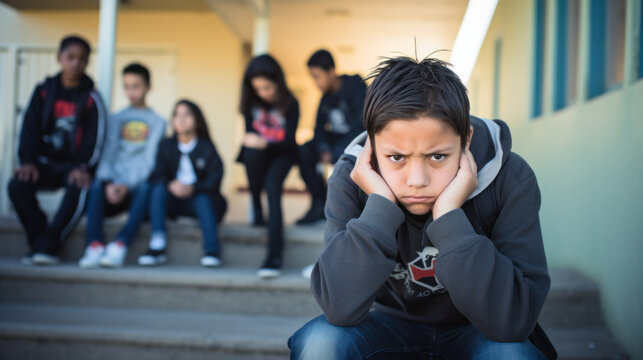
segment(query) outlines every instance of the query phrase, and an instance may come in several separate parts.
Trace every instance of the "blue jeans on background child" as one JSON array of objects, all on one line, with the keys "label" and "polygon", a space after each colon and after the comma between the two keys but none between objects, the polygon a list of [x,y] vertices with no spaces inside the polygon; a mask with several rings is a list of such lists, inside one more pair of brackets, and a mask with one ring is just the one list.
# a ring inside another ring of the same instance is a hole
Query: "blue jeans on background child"
[{"label": "blue jeans on background child", "polygon": [[442,329],[437,329],[428,325],[409,321],[377,311],[371,311],[363,322],[353,327],[341,327],[330,324],[323,315],[312,320],[296,332],[288,341],[288,345],[291,350],[290,358],[300,360],[324,359],[328,360],[351,359],[412,359],[416,360],[425,359],[481,359],[545,359],[545,355],[528,340],[520,342],[498,342],[487,339],[472,324]]},{"label": "blue jeans on background child", "polygon": [[178,216],[188,216],[198,219],[202,232],[204,253],[216,256],[220,256],[220,250],[218,238],[218,228],[212,198],[208,193],[198,193],[189,198],[184,199],[178,198],[171,194],[167,188],[166,184],[154,184],[151,191],[150,204],[150,220],[152,228],[152,233],[161,233],[166,234],[166,225],[165,220],[168,215],[173,217]]},{"label": "blue jeans on background child", "polygon": [[112,205],[106,201],[104,190],[107,182],[100,180],[95,180],[90,187],[87,211],[86,246],[95,241],[104,242],[103,237],[103,219],[124,212],[129,208],[128,218],[126,223],[116,237],[116,239],[122,241],[125,246],[129,246],[136,236],[146,214],[148,200],[150,189],[150,183],[143,183],[133,188],[129,189],[125,199],[120,204]]}]

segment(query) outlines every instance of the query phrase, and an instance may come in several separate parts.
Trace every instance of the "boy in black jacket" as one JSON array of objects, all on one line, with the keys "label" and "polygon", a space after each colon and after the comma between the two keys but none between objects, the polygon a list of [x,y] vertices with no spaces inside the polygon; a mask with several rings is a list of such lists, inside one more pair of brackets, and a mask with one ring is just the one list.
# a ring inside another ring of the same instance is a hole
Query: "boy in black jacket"
[{"label": "boy in black jacket", "polygon": [[[61,66],[61,72],[55,76],[48,78],[36,87],[23,121],[18,152],[20,165],[8,187],[9,195],[27,235],[31,252],[22,259],[24,263],[45,264],[57,264],[61,244],[72,231],[83,212],[87,190],[93,173],[100,157],[103,143],[106,113],[99,95],[94,89],[94,83],[85,73],[90,51],[89,44],[81,37],[70,36],[62,39],[58,53],[58,61]],[[53,190],[66,187],[65,195],[52,222],[48,223],[46,216],[39,206],[35,193],[41,190]]]},{"label": "boy in black jacket", "polygon": [[325,248],[312,271],[311,288],[325,314],[307,324],[289,339],[292,359],[421,359],[436,356],[451,359],[536,359],[555,358],[555,351],[538,325],[537,320],[550,285],[539,222],[540,194],[534,173],[523,159],[511,151],[511,139],[507,125],[500,120],[492,121],[470,116],[466,89],[457,76],[441,61],[429,58],[419,62],[408,58],[395,58],[384,61],[375,72],[365,100],[364,122],[367,132],[355,139],[337,165],[330,180],[326,208]]},{"label": "boy in black jacket", "polygon": [[359,134],[364,130],[361,119],[366,86],[362,79],[359,75],[336,75],[334,57],[326,50],[321,49],[315,52],[310,58],[307,63],[309,71],[317,86],[324,93],[318,108],[313,139],[299,148],[299,167],[302,178],[311,194],[312,200],[310,210],[296,222],[299,226],[313,223],[324,218],[324,205],[326,197],[326,184],[317,168],[318,163],[329,164],[335,164],[348,144]]}]

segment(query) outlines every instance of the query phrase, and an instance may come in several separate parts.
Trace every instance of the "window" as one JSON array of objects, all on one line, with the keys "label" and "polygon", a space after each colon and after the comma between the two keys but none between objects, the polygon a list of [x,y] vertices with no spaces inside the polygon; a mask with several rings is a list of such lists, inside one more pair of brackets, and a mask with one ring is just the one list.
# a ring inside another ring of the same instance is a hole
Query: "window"
[{"label": "window", "polygon": [[624,70],[625,42],[625,11],[626,7],[625,0],[591,0],[590,7],[590,52],[589,67],[590,73],[588,85],[588,97],[591,99],[608,91],[619,87],[623,84]]},{"label": "window", "polygon": [[556,57],[554,73],[555,74],[554,85],[554,109],[559,110],[575,102],[577,95],[577,81],[578,71],[577,66],[579,46],[579,0],[558,0],[557,5],[556,28]]},{"label": "window", "polygon": [[537,117],[541,115],[543,111],[544,66],[545,52],[545,40],[546,18],[546,0],[535,0],[535,20],[534,53],[534,65],[532,97],[532,117]]}]

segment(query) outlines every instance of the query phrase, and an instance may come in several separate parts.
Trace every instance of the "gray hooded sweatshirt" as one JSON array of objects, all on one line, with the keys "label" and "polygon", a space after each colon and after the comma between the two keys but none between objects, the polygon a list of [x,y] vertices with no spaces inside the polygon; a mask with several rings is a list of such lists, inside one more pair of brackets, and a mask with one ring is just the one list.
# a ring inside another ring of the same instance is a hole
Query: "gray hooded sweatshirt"
[{"label": "gray hooded sweatshirt", "polygon": [[109,181],[132,188],[146,181],[155,165],[156,153],[159,143],[165,133],[165,120],[150,108],[142,109],[128,107],[111,116],[107,125],[107,136],[104,151],[96,175],[98,179]]},{"label": "gray hooded sweatshirt", "polygon": [[478,186],[462,208],[453,210],[433,222],[431,215],[420,217],[411,215],[400,206],[376,194],[368,196],[350,179],[350,173],[366,139],[365,132],[355,139],[338,162],[329,181],[326,209],[325,247],[314,268],[311,279],[311,290],[330,323],[340,326],[355,326],[363,320],[371,308],[413,321],[425,323],[438,327],[472,324],[490,339],[497,341],[521,341],[529,337],[535,327],[550,285],[539,222],[540,194],[534,173],[525,161],[511,150],[511,136],[506,123],[470,117],[474,128],[471,149],[478,168]]}]

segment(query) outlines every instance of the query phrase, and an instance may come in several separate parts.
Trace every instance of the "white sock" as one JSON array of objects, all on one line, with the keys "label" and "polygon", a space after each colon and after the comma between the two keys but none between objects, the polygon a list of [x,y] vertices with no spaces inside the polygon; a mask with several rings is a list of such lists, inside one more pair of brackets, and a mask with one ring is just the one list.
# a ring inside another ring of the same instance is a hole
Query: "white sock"
[{"label": "white sock", "polygon": [[150,249],[155,250],[161,250],[165,249],[166,243],[166,238],[165,233],[157,232],[156,232],[152,234],[149,245]]}]

